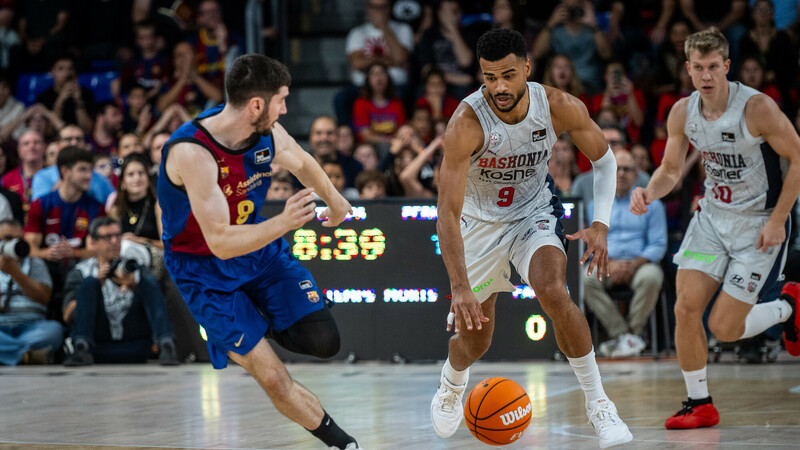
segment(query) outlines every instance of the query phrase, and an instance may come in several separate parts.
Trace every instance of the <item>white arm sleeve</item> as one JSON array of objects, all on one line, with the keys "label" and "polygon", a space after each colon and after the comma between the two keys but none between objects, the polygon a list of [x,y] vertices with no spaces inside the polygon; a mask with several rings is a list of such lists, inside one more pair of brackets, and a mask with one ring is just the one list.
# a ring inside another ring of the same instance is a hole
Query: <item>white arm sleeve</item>
[{"label": "white arm sleeve", "polygon": [[593,170],[593,187],[594,193],[593,222],[599,222],[609,226],[611,211],[616,189],[616,175],[617,167],[615,157],[609,146],[607,152],[598,160],[592,162]]}]

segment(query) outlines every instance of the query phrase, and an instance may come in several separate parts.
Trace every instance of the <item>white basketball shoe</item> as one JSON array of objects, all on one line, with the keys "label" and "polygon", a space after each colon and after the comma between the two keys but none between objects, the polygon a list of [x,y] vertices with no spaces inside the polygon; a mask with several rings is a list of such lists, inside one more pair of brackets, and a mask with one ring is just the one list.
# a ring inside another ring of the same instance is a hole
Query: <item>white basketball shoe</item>
[{"label": "white basketball shoe", "polygon": [[590,402],[587,408],[587,415],[589,418],[589,422],[594,428],[599,440],[599,446],[603,449],[631,441],[633,438],[632,434],[627,426],[620,418],[613,402],[606,398],[602,398]]},{"label": "white basketball shoe", "polygon": [[442,374],[438,389],[431,402],[431,417],[434,429],[439,437],[448,438],[455,434],[463,418],[463,408],[462,397],[467,385],[466,381],[463,385],[455,385],[449,382],[446,377]]}]

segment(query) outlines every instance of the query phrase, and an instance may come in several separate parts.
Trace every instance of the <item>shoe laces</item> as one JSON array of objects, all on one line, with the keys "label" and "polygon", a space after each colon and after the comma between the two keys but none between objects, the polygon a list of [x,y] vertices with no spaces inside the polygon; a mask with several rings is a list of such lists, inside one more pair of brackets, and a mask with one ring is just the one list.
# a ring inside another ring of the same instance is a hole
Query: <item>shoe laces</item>
[{"label": "shoe laces", "polygon": [[619,418],[616,412],[612,410],[610,401],[591,410],[589,417],[589,423],[591,424],[600,430],[602,430],[615,425],[619,422]]},{"label": "shoe laces", "polygon": [[460,392],[452,388],[445,383],[441,383],[439,390],[438,395],[440,402],[440,409],[446,412],[454,412],[456,409],[456,405],[460,400]]}]

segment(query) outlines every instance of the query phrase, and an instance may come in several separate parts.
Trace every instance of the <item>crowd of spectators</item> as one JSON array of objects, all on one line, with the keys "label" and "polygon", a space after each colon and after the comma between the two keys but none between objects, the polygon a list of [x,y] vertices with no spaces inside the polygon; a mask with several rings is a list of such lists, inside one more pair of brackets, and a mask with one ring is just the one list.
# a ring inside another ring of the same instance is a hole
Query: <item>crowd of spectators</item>
[{"label": "crowd of spectators", "polygon": [[[3,300],[0,304],[0,341],[16,342],[0,355],[0,363],[13,364],[40,351],[52,358],[56,333],[67,336],[67,363],[79,365],[102,360],[141,360],[160,347],[162,363],[176,363],[174,336],[163,305],[170,280],[163,269],[154,187],[163,145],[172,131],[204,109],[224,101],[224,68],[249,48],[231,17],[243,17],[243,1],[202,0],[179,2],[126,0],[120,1],[0,0],[0,240],[23,238],[31,245],[31,255],[17,264],[0,255]],[[799,126],[800,0],[476,0],[364,0],[365,22],[347,33],[345,48],[351,78],[335,97],[332,114],[315,118],[308,129],[308,149],[341,192],[349,199],[378,199],[392,196],[435,197],[445,129],[462,98],[480,87],[482,79],[474,49],[479,35],[493,27],[517,29],[525,37],[534,69],[530,80],[557,87],[579,98],[601,128],[616,156],[624,159],[617,202],[622,205],[632,186],[643,186],[660,163],[666,139],[665,119],[674,103],[694,90],[685,69],[684,41],[690,33],[712,26],[720,28],[731,42],[732,67],[729,76],[772,97]],[[683,181],[663,202],[663,215],[647,219],[665,222],[664,254],[677,247],[702,189],[703,167],[693,151],[687,160]],[[592,166],[565,135],[558,138],[549,163],[556,194],[583,199],[588,218],[592,199]],[[659,251],[649,249],[651,224],[628,220],[639,227],[640,256],[609,248],[621,261],[611,283],[645,284],[639,272],[669,284],[675,277],[665,262],[663,274],[653,269],[661,263]],[[588,301],[608,330],[608,355],[642,347],[636,338],[654,301],[650,289],[633,303],[645,307],[627,320],[600,312],[609,308],[602,294]],[[276,165],[268,199],[286,199],[299,187],[297,181]],[[84,75],[110,70],[119,75],[98,87],[81,81]],[[119,262],[129,252],[138,263],[135,276],[125,272]],[[610,286],[592,285],[595,294]],[[274,29],[264,30],[263,36],[274,36]]]}]

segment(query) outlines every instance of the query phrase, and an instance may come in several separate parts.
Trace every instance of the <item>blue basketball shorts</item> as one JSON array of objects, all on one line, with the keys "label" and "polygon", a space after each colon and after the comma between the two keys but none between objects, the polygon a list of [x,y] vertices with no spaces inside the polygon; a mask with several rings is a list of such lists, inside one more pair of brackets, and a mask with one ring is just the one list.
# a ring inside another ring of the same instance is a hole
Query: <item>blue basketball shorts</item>
[{"label": "blue basketball shorts", "polygon": [[322,295],[310,273],[294,258],[286,241],[281,238],[258,251],[226,260],[211,256],[201,256],[178,252],[165,251],[164,260],[167,269],[196,320],[205,329],[211,361],[216,370],[227,367],[227,351],[243,355],[251,351],[272,326],[278,333],[286,329],[303,317],[326,306]]}]

